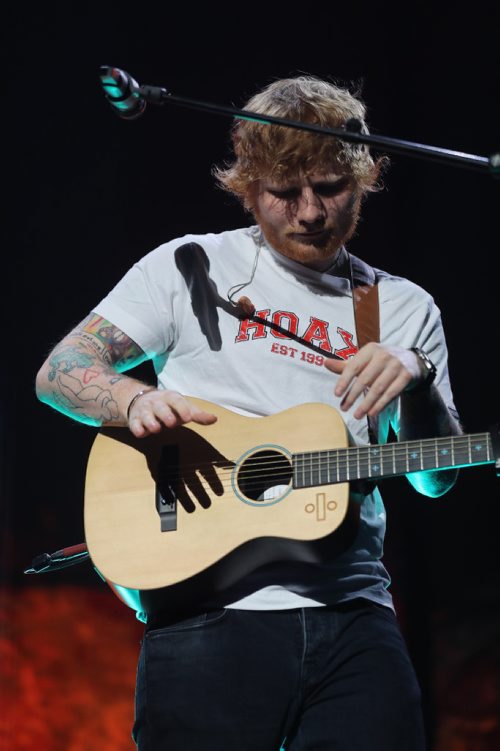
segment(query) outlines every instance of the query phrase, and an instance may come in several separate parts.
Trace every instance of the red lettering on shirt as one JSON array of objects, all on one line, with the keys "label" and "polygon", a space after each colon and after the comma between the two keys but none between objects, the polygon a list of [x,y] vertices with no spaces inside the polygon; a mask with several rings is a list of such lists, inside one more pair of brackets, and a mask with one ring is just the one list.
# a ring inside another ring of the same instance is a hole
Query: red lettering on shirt
[{"label": "red lettering on shirt", "polygon": [[[297,335],[299,319],[297,315],[292,312],[278,310],[273,314],[272,319],[273,323],[285,329],[294,335]],[[277,338],[290,338],[285,334],[272,329],[271,332]],[[283,322],[288,320],[288,325],[284,325]]]},{"label": "red lettering on shirt", "polygon": [[337,326],[337,331],[340,335],[346,345],[346,347],[339,349],[335,349],[334,354],[340,357],[345,360],[354,355],[358,352],[358,348],[353,343],[353,335],[347,331]]},{"label": "red lettering on shirt", "polygon": [[[266,338],[267,336],[267,329],[264,324],[248,319],[240,321],[239,330],[234,342],[248,341],[251,337],[252,340]],[[254,315],[264,320],[266,320],[270,313],[270,309],[265,309],[263,310],[256,311]]]},{"label": "red lettering on shirt", "polygon": [[329,323],[320,319],[311,316],[309,325],[303,337],[306,342],[312,343],[316,343],[319,348],[329,352],[333,352],[329,338],[328,331]]}]

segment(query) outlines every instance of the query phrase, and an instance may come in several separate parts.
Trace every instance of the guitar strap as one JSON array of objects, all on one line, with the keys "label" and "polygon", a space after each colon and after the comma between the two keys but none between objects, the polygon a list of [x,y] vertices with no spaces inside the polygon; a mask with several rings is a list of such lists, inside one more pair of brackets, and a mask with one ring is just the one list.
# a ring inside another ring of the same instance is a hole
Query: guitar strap
[{"label": "guitar strap", "polygon": [[[350,272],[350,278],[353,301],[354,316],[358,349],[370,341],[380,342],[380,325],[379,302],[377,273],[374,269],[356,256],[349,254]],[[378,422],[376,418],[367,417],[370,443],[374,444],[378,443]]]}]

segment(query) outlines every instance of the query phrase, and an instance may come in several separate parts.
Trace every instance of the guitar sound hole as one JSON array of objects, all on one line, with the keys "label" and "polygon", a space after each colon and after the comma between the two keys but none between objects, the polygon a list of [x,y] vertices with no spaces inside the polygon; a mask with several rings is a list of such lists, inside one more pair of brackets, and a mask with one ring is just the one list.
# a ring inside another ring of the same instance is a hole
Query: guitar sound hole
[{"label": "guitar sound hole", "polygon": [[237,481],[241,492],[247,497],[254,501],[269,501],[282,495],[287,490],[292,478],[292,468],[290,460],[285,456],[277,451],[261,450],[248,457],[242,464],[237,475]]}]

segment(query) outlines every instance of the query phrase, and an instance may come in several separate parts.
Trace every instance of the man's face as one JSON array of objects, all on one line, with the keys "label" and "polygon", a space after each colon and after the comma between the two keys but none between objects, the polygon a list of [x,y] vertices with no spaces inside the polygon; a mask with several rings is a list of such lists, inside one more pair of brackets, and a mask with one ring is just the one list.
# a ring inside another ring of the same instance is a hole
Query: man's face
[{"label": "man's face", "polygon": [[352,235],[356,227],[359,216],[361,197],[360,191],[356,189],[352,178],[332,173],[315,173],[282,183],[274,182],[271,178],[261,179],[254,189],[252,200],[253,211],[266,239],[274,249],[294,260],[307,265],[319,267],[335,257],[338,250]]}]

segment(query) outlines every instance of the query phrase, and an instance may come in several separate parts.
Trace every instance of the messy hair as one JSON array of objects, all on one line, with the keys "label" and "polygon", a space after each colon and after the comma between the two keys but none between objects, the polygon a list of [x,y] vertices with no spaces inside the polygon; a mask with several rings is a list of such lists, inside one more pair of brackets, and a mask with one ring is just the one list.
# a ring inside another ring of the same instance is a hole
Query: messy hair
[{"label": "messy hair", "polygon": [[[303,174],[332,172],[351,175],[362,193],[379,189],[377,182],[385,158],[374,161],[366,146],[349,143],[331,136],[274,124],[268,125],[244,119],[235,121],[231,134],[235,158],[233,162],[214,170],[214,175],[223,189],[237,196],[247,207],[251,187],[261,178],[271,178],[279,183]],[[347,89],[312,76],[302,76],[277,80],[251,98],[244,107],[245,110],[331,128],[345,128],[348,121],[358,121],[353,126],[362,133],[369,133],[365,120],[366,109],[361,99]]]}]

